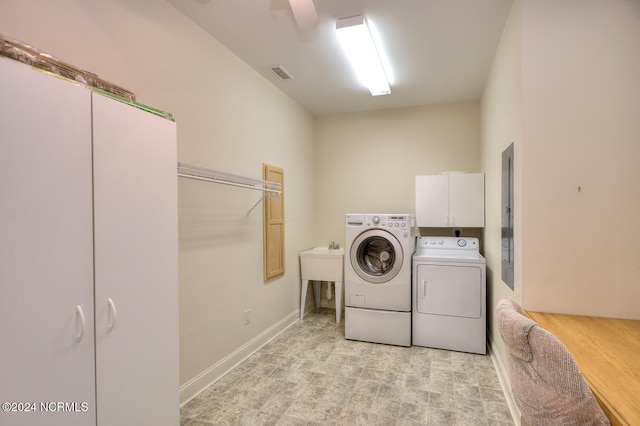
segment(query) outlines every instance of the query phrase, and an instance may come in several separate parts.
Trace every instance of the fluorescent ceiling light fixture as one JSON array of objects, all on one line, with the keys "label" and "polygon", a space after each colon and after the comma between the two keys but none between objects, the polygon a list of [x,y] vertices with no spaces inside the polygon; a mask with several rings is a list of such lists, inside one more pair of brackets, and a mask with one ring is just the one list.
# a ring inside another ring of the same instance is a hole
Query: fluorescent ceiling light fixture
[{"label": "fluorescent ceiling light fixture", "polygon": [[356,71],[359,78],[369,89],[373,96],[384,95],[390,93],[390,87],[379,54],[368,27],[363,16],[354,16],[336,20],[336,31],[341,44]]}]

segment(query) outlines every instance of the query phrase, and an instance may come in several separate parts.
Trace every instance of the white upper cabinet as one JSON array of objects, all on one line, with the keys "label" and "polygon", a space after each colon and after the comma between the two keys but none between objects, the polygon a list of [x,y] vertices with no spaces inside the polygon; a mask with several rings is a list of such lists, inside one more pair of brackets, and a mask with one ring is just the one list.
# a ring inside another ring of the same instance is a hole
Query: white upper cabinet
[{"label": "white upper cabinet", "polygon": [[416,176],[416,224],[420,227],[484,227],[484,174],[478,173],[467,174],[462,172],[436,175]]}]

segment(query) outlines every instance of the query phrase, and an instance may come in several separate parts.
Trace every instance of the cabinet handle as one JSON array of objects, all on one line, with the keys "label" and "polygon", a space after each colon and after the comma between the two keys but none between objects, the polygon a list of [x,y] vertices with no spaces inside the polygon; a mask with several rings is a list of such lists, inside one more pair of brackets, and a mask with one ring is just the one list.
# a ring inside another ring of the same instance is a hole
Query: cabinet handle
[{"label": "cabinet handle", "polygon": [[117,317],[117,311],[114,303],[112,299],[108,297],[109,317],[108,325],[107,327],[109,332],[112,331],[115,326]]},{"label": "cabinet handle", "polygon": [[77,305],[76,307],[77,331],[75,338],[77,342],[80,342],[84,336],[86,324],[85,317],[82,309],[80,305]]},{"label": "cabinet handle", "polygon": [[455,219],[453,214],[450,214],[450,221],[449,226],[451,226],[451,227],[455,226]]}]

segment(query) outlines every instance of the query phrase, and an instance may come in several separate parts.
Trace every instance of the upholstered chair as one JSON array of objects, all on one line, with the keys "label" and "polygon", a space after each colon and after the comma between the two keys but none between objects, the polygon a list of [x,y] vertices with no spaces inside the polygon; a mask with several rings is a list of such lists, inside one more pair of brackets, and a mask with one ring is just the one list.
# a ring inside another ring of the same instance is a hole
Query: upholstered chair
[{"label": "upholstered chair", "polygon": [[508,369],[513,395],[525,421],[533,426],[580,426],[611,425],[595,399],[584,379],[578,366],[566,347],[552,334],[545,330],[527,316],[519,304],[509,299],[503,299],[497,304],[496,311],[497,323],[508,353]]}]

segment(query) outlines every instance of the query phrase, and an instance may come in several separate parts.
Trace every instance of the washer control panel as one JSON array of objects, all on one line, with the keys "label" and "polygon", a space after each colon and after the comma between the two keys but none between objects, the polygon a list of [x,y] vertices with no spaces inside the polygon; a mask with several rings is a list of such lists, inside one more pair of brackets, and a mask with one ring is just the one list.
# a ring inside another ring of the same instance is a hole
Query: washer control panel
[{"label": "washer control panel", "polygon": [[436,236],[432,237],[427,236],[418,238],[416,249],[445,249],[450,250],[454,249],[479,251],[479,240],[476,238],[452,237],[440,237]]},{"label": "washer control panel", "polygon": [[367,215],[365,221],[367,227],[378,227],[392,229],[409,229],[411,226],[411,215]]}]

